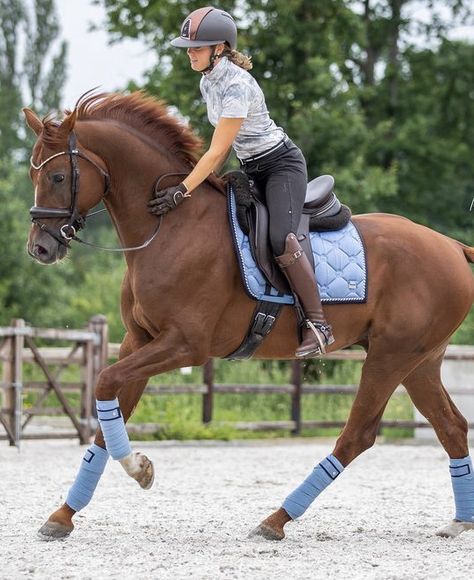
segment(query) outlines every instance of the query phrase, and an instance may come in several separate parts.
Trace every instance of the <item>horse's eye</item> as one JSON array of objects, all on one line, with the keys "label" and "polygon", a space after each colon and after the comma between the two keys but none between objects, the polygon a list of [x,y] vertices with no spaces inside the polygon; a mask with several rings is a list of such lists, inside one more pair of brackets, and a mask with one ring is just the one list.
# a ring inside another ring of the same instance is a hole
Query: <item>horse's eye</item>
[{"label": "horse's eye", "polygon": [[63,181],[65,177],[64,174],[60,174],[58,173],[53,175],[53,182],[55,183],[59,183]]}]

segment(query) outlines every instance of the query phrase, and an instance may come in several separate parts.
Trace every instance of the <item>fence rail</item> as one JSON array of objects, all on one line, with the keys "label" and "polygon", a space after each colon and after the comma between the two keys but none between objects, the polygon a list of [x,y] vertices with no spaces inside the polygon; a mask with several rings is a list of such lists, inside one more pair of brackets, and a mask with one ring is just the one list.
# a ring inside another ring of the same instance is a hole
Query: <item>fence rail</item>
[{"label": "fence rail", "polygon": [[[120,345],[107,340],[108,332],[106,320],[101,316],[92,317],[86,330],[43,329],[26,326],[23,320],[14,320],[8,328],[0,328],[0,360],[3,364],[3,373],[0,388],[2,404],[0,410],[0,423],[5,427],[6,437],[12,445],[19,445],[20,439],[78,437],[82,444],[88,441],[95,425],[94,387],[99,372],[110,359],[117,359]],[[150,395],[194,393],[202,396],[202,423],[207,424],[213,422],[214,406],[214,396],[230,393],[245,394],[260,394],[283,393],[289,396],[289,421],[241,422],[232,423],[233,428],[258,431],[279,430],[289,430],[296,435],[306,428],[342,428],[345,423],[341,421],[322,421],[302,420],[302,396],[309,394],[355,394],[359,385],[344,385],[304,384],[302,378],[302,365],[300,361],[291,361],[290,382],[281,385],[265,384],[223,384],[214,382],[214,365],[212,359],[203,366],[202,383],[174,385],[149,384],[145,392]],[[71,421],[74,430],[65,432],[44,431],[39,433],[24,432],[31,419],[39,415],[53,416],[66,415]],[[459,361],[474,361],[474,346],[449,346],[444,360]],[[360,348],[329,353],[324,359],[364,361],[366,354]],[[40,368],[45,377],[42,381],[23,382],[23,367],[25,363],[33,364]],[[380,427],[424,428],[430,425],[419,421],[384,420]],[[164,426],[158,423],[128,424],[129,432],[141,434],[155,432]],[[81,369],[81,382],[61,381],[61,374],[72,365],[78,365]],[[23,408],[22,399],[25,392],[40,393],[34,406],[28,410]],[[72,406],[64,394],[77,391],[80,395],[80,406]],[[71,343],[67,346],[37,346],[38,339]],[[53,392],[60,403],[60,407],[46,406],[46,397]],[[474,395],[474,389],[462,389],[458,393]],[[404,387],[399,387],[394,394],[405,394]],[[456,390],[451,389],[450,394],[456,394]]]},{"label": "fence rail", "polygon": [[[13,320],[11,326],[0,329],[0,360],[3,364],[2,380],[0,384],[1,401],[0,414],[0,422],[3,426],[10,444],[19,446],[21,438],[49,438],[61,435],[49,432],[34,434],[23,433],[33,417],[41,415],[66,415],[70,420],[74,429],[73,434],[83,443],[87,443],[93,433],[94,389],[98,374],[107,362],[108,332],[105,317],[96,315],[89,322],[87,330],[49,329],[28,327],[22,319]],[[23,367],[25,363],[32,363],[40,369],[46,381],[24,382]],[[61,374],[72,365],[79,365],[81,370],[81,383],[61,382]],[[29,391],[40,391],[33,408],[23,409],[23,394]],[[58,341],[70,343],[67,347],[49,349],[37,345],[39,340]],[[80,404],[79,408],[72,406],[65,395],[64,391],[75,391],[79,393]],[[52,392],[60,403],[60,407],[46,407],[46,400]]]}]

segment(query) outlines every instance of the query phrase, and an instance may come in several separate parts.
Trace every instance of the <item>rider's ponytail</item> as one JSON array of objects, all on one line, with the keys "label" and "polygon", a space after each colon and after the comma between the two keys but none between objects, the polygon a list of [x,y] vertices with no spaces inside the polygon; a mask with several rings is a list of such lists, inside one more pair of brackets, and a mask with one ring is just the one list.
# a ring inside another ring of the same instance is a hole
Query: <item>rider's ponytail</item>
[{"label": "rider's ponytail", "polygon": [[223,51],[222,56],[225,56],[233,63],[247,71],[252,69],[253,65],[251,61],[251,57],[243,54],[236,50],[232,50],[229,48],[227,48]]}]

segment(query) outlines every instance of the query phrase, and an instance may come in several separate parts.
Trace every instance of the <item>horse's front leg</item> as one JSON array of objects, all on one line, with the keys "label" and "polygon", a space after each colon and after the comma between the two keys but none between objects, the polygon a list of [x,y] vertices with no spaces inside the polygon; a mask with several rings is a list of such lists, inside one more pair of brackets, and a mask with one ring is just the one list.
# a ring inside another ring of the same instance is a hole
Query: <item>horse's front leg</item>
[{"label": "horse's front leg", "polygon": [[[94,442],[85,452],[74,482],[68,492],[65,503],[58,509],[50,515],[48,519],[38,532],[42,539],[51,540],[67,537],[74,528],[72,519],[75,514],[86,507],[90,502],[109,458],[102,431],[99,426],[96,433]],[[133,412],[147,384],[147,379],[128,385],[118,396],[125,423]],[[153,466],[150,460],[143,455],[138,453],[131,456],[146,468],[140,470],[139,484],[146,489],[150,489],[153,479]]]},{"label": "horse's front leg", "polygon": [[[135,408],[144,390],[149,377],[182,366],[189,366],[189,362],[192,358],[189,352],[175,344],[173,349],[173,334],[166,340],[167,336],[163,334],[158,338],[132,352],[131,341],[126,339],[122,345],[119,362],[102,371],[96,389],[98,412],[100,425],[94,443],[86,452],[76,479],[69,492],[65,503],[51,515],[39,531],[40,537],[47,539],[63,538],[69,535],[74,527],[72,518],[76,512],[84,508],[90,501],[109,457],[109,444],[112,448],[111,457],[119,460],[126,471],[132,477],[145,489],[150,489],[154,475],[152,462],[141,453],[132,453],[129,440],[125,428],[125,424]],[[119,425],[111,431],[108,425],[110,419]],[[113,406],[111,411],[99,411],[107,407]],[[113,405],[106,405],[112,401]]]},{"label": "horse's front leg", "polygon": [[[129,475],[138,481],[143,488],[147,489],[151,486],[153,479],[153,468],[151,462],[143,455],[139,453],[132,453],[130,442],[125,427],[126,416],[118,398],[118,394],[127,391],[128,385],[147,380],[149,377],[183,366],[188,366],[203,363],[204,359],[197,361],[196,355],[188,346],[187,340],[176,328],[167,332],[161,332],[160,336],[115,364],[105,369],[100,375],[96,390],[97,414],[107,451],[114,460],[118,460]],[[133,409],[126,409],[129,415]]]}]

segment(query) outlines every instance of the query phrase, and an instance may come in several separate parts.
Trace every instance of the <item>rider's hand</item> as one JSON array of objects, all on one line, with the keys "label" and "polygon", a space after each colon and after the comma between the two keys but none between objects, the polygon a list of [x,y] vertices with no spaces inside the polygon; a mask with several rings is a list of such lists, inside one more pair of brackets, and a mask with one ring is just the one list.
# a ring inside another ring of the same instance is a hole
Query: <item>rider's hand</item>
[{"label": "rider's hand", "polygon": [[164,215],[170,210],[176,207],[186,198],[191,196],[188,192],[186,186],[182,183],[176,186],[172,186],[162,190],[154,192],[154,198],[148,204],[148,208],[151,213],[158,216]]}]

